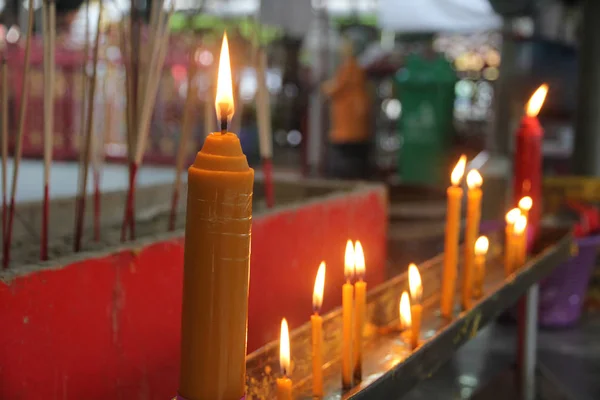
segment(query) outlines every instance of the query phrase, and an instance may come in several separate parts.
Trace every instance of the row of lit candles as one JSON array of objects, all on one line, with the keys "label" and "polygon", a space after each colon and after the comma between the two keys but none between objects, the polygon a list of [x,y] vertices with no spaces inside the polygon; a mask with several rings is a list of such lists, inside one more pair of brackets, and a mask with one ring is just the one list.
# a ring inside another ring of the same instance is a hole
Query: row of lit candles
[{"label": "row of lit candles", "polygon": [[[362,342],[364,326],[366,318],[366,293],[367,285],[364,278],[366,268],[363,248],[359,240],[353,244],[349,239],[346,246],[344,264],[344,270],[346,281],[342,289],[342,383],[344,389],[350,388],[362,379]],[[480,298],[483,294],[483,285],[486,269],[486,258],[490,243],[486,236],[480,236],[475,240],[471,238],[478,235],[480,217],[482,176],[474,169],[467,174],[467,217],[465,235],[465,243],[464,276],[472,275],[464,279],[462,298],[463,308],[467,309],[471,307],[471,300]],[[419,345],[422,315],[423,286],[419,270],[415,264],[410,264],[408,270],[409,290],[402,293],[399,305],[400,326],[406,334],[411,349],[416,349]],[[505,268],[507,275],[511,274],[526,261],[526,230],[528,213],[532,206],[532,199],[526,195],[519,203],[519,207],[509,211],[506,216]],[[318,398],[323,396],[322,318],[319,314],[323,298],[326,267],[325,262],[321,262],[316,277],[313,294],[313,313],[311,317],[312,339],[311,343],[313,396]],[[459,186],[466,163],[466,158],[462,156],[452,174],[452,186],[448,191],[448,217],[446,233],[446,255],[444,269],[447,265],[447,253],[458,255],[458,231],[460,224],[460,199],[463,191]],[[284,317],[281,324],[280,349],[280,365],[282,376],[276,383],[278,400],[292,400],[292,382],[288,375],[290,370],[290,353],[289,330],[287,322]],[[448,248],[448,235],[456,235],[456,249]],[[451,214],[458,214],[455,225]],[[443,290],[442,295],[442,312],[445,304]],[[455,195],[461,189],[460,196]],[[472,267],[470,273],[465,270]],[[458,205],[454,200],[459,199]],[[354,276],[357,280],[352,283]]]}]

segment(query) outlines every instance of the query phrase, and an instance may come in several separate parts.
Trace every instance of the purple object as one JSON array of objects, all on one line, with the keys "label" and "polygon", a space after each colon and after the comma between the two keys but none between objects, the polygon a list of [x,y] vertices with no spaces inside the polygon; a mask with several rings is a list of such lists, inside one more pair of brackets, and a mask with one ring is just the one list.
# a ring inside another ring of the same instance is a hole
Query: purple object
[{"label": "purple object", "polygon": [[600,246],[600,235],[576,239],[579,253],[557,268],[551,275],[541,282],[540,289],[539,322],[540,327],[552,328],[567,327],[572,325],[578,321],[581,315],[587,289],[595,264],[597,247]]}]

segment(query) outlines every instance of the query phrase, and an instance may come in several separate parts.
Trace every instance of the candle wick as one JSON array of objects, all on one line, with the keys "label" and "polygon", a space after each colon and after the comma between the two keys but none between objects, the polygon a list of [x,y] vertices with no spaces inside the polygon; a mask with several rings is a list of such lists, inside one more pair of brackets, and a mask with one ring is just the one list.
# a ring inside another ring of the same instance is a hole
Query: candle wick
[{"label": "candle wick", "polygon": [[220,120],[220,131],[222,135],[226,134],[228,129],[228,117],[230,110],[228,104],[224,103],[219,103],[220,113],[219,112]]},{"label": "candle wick", "polygon": [[222,135],[226,134],[227,132],[227,125],[228,125],[227,121],[227,117],[225,116],[226,117],[221,117],[220,126],[220,130]]}]

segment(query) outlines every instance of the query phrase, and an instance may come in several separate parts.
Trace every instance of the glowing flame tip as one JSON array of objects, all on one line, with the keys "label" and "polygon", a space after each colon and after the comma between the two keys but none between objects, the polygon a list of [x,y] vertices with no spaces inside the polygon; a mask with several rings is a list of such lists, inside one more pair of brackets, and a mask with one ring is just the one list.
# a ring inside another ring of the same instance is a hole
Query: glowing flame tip
[{"label": "glowing flame tip", "polygon": [[483,182],[482,176],[480,174],[477,169],[472,169],[467,175],[467,185],[469,189],[474,189],[478,188],[482,186]]},{"label": "glowing flame tip", "polygon": [[464,174],[466,166],[466,163],[467,159],[465,155],[462,155],[453,170],[451,174],[451,182],[453,186],[458,186]]},{"label": "glowing flame tip", "polygon": [[420,304],[422,298],[422,294],[423,290],[421,277],[419,271],[417,267],[414,263],[410,263],[408,270],[409,289],[412,301]]},{"label": "glowing flame tip", "polygon": [[315,312],[319,311],[322,305],[325,279],[326,265],[324,261],[320,265],[316,276],[313,294],[313,308]]},{"label": "glowing flame tip", "polygon": [[475,254],[478,255],[483,255],[487,254],[489,247],[489,241],[487,237],[485,236],[480,236],[477,240],[475,244]]},{"label": "glowing flame tip", "polygon": [[[217,82],[217,87],[215,101],[215,105],[217,117],[220,120],[226,117],[229,121],[233,117],[234,111],[234,104],[231,67],[228,42],[226,33],[224,33],[219,62]],[[221,114],[226,111],[226,116]]]},{"label": "glowing flame tip", "polygon": [[542,84],[534,93],[528,102],[526,108],[526,112],[527,116],[532,117],[537,117],[545,101],[549,88],[547,84]]},{"label": "glowing flame tip", "polygon": [[289,330],[287,321],[284,317],[281,322],[280,345],[280,365],[281,371],[283,375],[287,375],[289,373],[290,359],[290,347]]},{"label": "glowing flame tip", "polygon": [[412,323],[411,316],[411,310],[410,301],[408,293],[404,291],[401,296],[399,307],[400,321],[402,329],[407,329],[411,327]]},{"label": "glowing flame tip", "polygon": [[361,280],[364,276],[366,267],[365,266],[365,259],[363,249],[360,241],[357,240],[354,245],[354,253],[355,273]]},{"label": "glowing flame tip", "polygon": [[528,211],[532,208],[533,202],[531,197],[530,196],[526,196],[522,198],[521,198],[518,204],[519,208],[524,211]]},{"label": "glowing flame tip", "polygon": [[348,240],[345,251],[344,266],[344,274],[347,280],[349,280],[354,276],[355,268],[355,252],[353,244],[351,240]]},{"label": "glowing flame tip", "polygon": [[518,208],[512,208],[506,215],[506,223],[510,225],[514,225],[517,219],[521,214],[521,210]]}]

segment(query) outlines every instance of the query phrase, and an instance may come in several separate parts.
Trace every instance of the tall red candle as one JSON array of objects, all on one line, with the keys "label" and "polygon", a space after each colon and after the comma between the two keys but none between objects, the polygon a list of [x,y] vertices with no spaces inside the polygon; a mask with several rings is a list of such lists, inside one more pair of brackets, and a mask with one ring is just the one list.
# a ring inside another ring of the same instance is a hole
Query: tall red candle
[{"label": "tall red candle", "polygon": [[541,216],[542,176],[542,150],[543,130],[537,117],[546,97],[549,85],[543,84],[535,92],[527,104],[526,111],[516,135],[516,141],[514,163],[514,175],[513,202],[515,207],[523,196],[530,196],[533,201],[533,208],[529,211],[528,228],[528,237],[529,241],[535,237],[537,233]]}]

